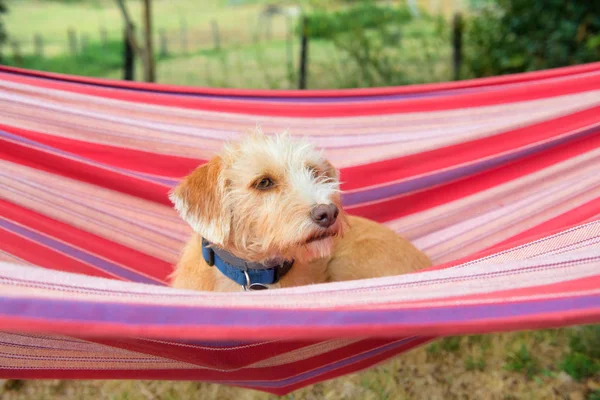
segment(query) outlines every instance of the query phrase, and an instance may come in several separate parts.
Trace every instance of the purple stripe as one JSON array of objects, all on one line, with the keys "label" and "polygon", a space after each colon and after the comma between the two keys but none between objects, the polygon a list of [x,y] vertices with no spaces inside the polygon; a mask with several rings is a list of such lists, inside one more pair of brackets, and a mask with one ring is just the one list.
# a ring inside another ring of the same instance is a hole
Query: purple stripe
[{"label": "purple stripe", "polygon": [[580,132],[534,146],[497,157],[488,159],[467,165],[396,183],[385,186],[348,193],[344,193],[343,198],[343,205],[348,206],[357,205],[366,202],[380,200],[428,188],[434,186],[451,182],[483,171],[492,169],[508,163],[570,142],[600,132],[600,128],[596,126]]},{"label": "purple stripe", "polygon": [[542,300],[533,300],[516,303],[469,305],[456,306],[390,310],[278,310],[254,308],[250,313],[248,309],[230,308],[224,309],[216,308],[184,306],[105,303],[71,300],[24,298],[0,298],[0,315],[13,317],[34,318],[47,321],[64,321],[135,326],[217,328],[267,328],[274,327],[325,329],[335,327],[359,328],[374,325],[381,326],[392,325],[396,326],[445,325],[464,322],[479,323],[496,319],[516,317],[529,317],[541,314],[550,314],[554,316],[571,311],[585,312],[589,315],[597,316],[600,322],[600,295],[585,296]]},{"label": "purple stripe", "polygon": [[29,229],[15,224],[7,220],[0,219],[0,227],[12,232],[26,237],[30,240],[44,245],[58,252],[66,254],[71,257],[93,266],[97,268],[130,281],[153,284],[160,284],[157,281],[108,261],[64,243],[60,242]]}]

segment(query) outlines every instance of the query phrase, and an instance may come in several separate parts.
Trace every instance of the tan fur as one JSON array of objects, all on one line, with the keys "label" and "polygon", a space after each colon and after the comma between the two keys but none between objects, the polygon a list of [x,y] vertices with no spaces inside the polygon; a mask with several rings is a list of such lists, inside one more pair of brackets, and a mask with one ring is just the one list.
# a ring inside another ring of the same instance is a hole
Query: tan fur
[{"label": "tan fur", "polygon": [[[294,266],[279,282],[271,287],[288,287],[336,281],[343,281],[404,274],[422,269],[431,264],[427,256],[387,227],[363,218],[346,215],[341,207],[338,171],[307,143],[292,140],[284,135],[272,137],[257,133],[239,142],[227,145],[220,155],[194,171],[173,190],[170,196],[181,216],[194,228],[195,232],[186,245],[172,276],[172,287],[208,291],[240,291],[241,287],[220,273],[218,269],[207,265],[202,256],[201,241],[202,236],[233,254],[250,261],[259,262],[274,258],[295,259]],[[321,228],[310,219],[310,211],[316,204],[336,204],[340,210],[336,223],[328,228]],[[275,185],[266,191],[257,189],[257,182],[266,177],[273,181]],[[332,236],[307,243],[308,239],[325,233]]]}]

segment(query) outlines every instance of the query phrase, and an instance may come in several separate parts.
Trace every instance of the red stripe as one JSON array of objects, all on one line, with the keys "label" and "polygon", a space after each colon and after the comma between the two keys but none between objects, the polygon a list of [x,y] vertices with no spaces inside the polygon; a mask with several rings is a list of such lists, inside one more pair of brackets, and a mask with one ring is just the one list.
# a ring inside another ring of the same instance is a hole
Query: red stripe
[{"label": "red stripe", "polygon": [[[98,269],[67,256],[54,250],[0,228],[0,248],[5,251],[26,261],[34,265],[54,270],[88,275],[105,278],[120,279],[120,278],[106,273],[102,270]],[[11,325],[2,325],[6,327]]]},{"label": "red stripe", "polygon": [[0,65],[0,71],[10,72],[27,76],[49,79],[59,79],[75,83],[117,86],[124,89],[139,89],[190,94],[231,96],[272,97],[284,98],[291,97],[316,97],[320,98],[335,97],[376,96],[400,94],[409,94],[482,87],[534,81],[544,79],[556,78],[596,71],[600,69],[600,62],[587,64],[493,77],[472,79],[455,82],[449,82],[409,85],[404,86],[373,88],[338,89],[322,90],[264,90],[194,87],[138,82],[132,82],[108,79],[69,75],[10,67]]},{"label": "red stripe", "polygon": [[[501,301],[506,298],[524,296],[543,296],[552,297],[560,295],[567,296],[571,293],[575,293],[590,290],[598,290],[600,287],[600,275],[572,280],[536,287],[534,292],[529,288],[514,289],[491,293],[476,295],[452,297],[452,302],[472,300],[480,301],[488,299],[493,299],[497,302]],[[418,304],[418,302],[409,302],[409,304]]]},{"label": "red stripe", "polygon": [[[156,258],[96,235],[30,210],[0,199],[0,214],[13,221],[56,239],[127,267],[133,270],[154,278],[165,283],[167,276],[173,271],[173,266],[167,262]],[[58,270],[61,266],[57,264],[53,267]]]},{"label": "red stripe", "polygon": [[[462,163],[496,155],[500,153],[513,151],[518,148],[533,144],[586,127],[598,122],[599,106],[594,108],[490,137],[446,147],[409,156],[353,167],[343,168],[341,172],[344,179],[343,190],[367,189],[377,184],[387,183],[452,167]],[[179,177],[188,173],[204,161],[163,155],[111,146],[89,143],[72,139],[61,138],[7,126],[0,124],[0,129],[22,137],[116,167],[170,177]],[[88,173],[90,168],[99,168],[89,166],[83,169],[77,167],[75,171]],[[105,180],[85,180],[99,185]],[[161,201],[165,205],[164,189],[162,189]],[[65,160],[66,163],[82,163],[72,160]],[[77,174],[67,174],[66,176],[78,178]],[[114,190],[114,184],[104,186]],[[129,183],[126,188],[132,189]],[[55,161],[52,166],[58,166]]]},{"label": "red stripe", "polygon": [[169,188],[156,183],[151,182],[129,176],[97,166],[87,164],[77,160],[70,159],[38,149],[29,147],[0,138],[0,159],[12,162],[40,170],[57,174],[63,176],[121,192],[162,204],[172,206],[167,196]]},{"label": "red stripe", "polygon": [[[101,344],[136,352],[171,359],[196,365],[219,369],[239,369],[255,363],[320,342],[315,340],[307,341],[285,341],[267,342],[263,344],[237,348],[233,350],[210,350],[181,346],[175,344],[159,343],[131,338],[94,338],[80,337],[80,338]],[[252,372],[245,375],[247,379],[251,379]],[[215,371],[218,375],[222,374]]]},{"label": "red stripe", "polygon": [[588,76],[575,76],[563,81],[536,82],[530,85],[517,85],[502,91],[460,94],[449,96],[426,98],[369,102],[354,102],[339,104],[315,104],[242,101],[238,100],[193,98],[182,96],[128,91],[53,81],[0,73],[0,79],[14,82],[32,85],[41,88],[54,89],[95,96],[126,101],[202,110],[257,115],[286,116],[304,118],[370,115],[380,115],[396,113],[421,112],[436,110],[446,110],[485,106],[546,98],[595,90],[600,87],[600,75]]},{"label": "red stripe", "polygon": [[[464,163],[495,156],[505,153],[513,153],[524,147],[536,144],[599,124],[600,105],[586,110],[516,129],[489,137],[478,139],[407,156],[364,165],[355,166],[344,169],[344,178],[350,182],[346,185],[345,190],[351,190],[359,188],[366,190],[381,183],[388,183],[457,166]],[[376,182],[372,181],[376,176]]]},{"label": "red stripe", "polygon": [[600,132],[571,142],[567,146],[562,146],[512,162],[506,165],[458,181],[452,182],[420,192],[389,199],[380,202],[348,208],[350,213],[372,219],[381,222],[395,219],[451,202],[530,174],[586,152],[596,149],[600,146]]},{"label": "red stripe", "polygon": [[[419,346],[436,338],[422,337],[398,347],[383,352],[377,355],[368,358],[331,371],[327,373],[278,389],[272,392],[278,395],[284,395],[300,388],[320,382],[342,376],[348,374],[357,372],[384,361],[394,356]],[[267,388],[261,388],[261,390],[270,390]],[[355,354],[349,354],[350,356]]]},{"label": "red stripe", "polygon": [[178,156],[172,156],[133,149],[60,137],[0,124],[0,130],[64,151],[101,163],[120,168],[165,177],[181,177],[187,174],[200,164],[206,161]]},{"label": "red stripe", "polygon": [[[81,337],[81,339],[128,350],[167,358],[200,366],[218,369],[239,369],[264,360],[321,342],[321,340],[303,341],[283,341],[271,342],[255,347],[242,348],[231,351],[195,349],[173,345],[124,339],[102,339]],[[302,360],[298,360],[293,363],[294,371],[291,375],[286,365],[246,369],[242,375],[237,375],[238,371],[232,372],[208,371],[207,378],[220,380],[225,379],[232,379],[236,376],[242,376],[246,380],[257,380],[268,376],[272,379],[284,379],[292,375],[300,374],[317,366],[343,359],[351,355],[367,351],[375,347],[380,347],[397,339],[366,339]]]},{"label": "red stripe", "polygon": [[573,228],[589,220],[589,218],[600,213],[600,199],[594,199],[584,204],[522,232],[494,245],[475,253],[462,258],[428,268],[425,270],[436,270],[462,264],[501,252],[559,233],[568,229]]},{"label": "red stripe", "polygon": [[[420,338],[410,343],[388,350],[369,358],[332,371],[286,387],[278,388],[271,388],[251,386],[252,381],[248,378],[248,374],[256,374],[260,376],[255,380],[270,380],[270,376],[261,369],[243,369],[228,373],[220,373],[216,371],[211,371],[194,369],[150,370],[101,370],[75,369],[53,370],[19,369],[6,368],[2,370],[2,377],[9,379],[138,379],[161,380],[196,380],[217,383],[228,384],[227,381],[244,380],[249,380],[248,385],[238,385],[238,387],[253,389],[279,395],[283,395],[304,386],[350,373],[366,368],[431,340],[427,338]],[[292,364],[281,366],[277,369],[283,372],[296,371],[295,365],[298,361],[294,361]],[[324,363],[313,362],[312,368],[317,368],[333,360],[328,360]],[[348,356],[355,355],[349,352]]]},{"label": "red stripe", "polygon": [[[561,297],[575,297],[586,291],[598,291],[600,288],[600,275],[596,275],[583,278],[574,279],[533,287],[527,287],[497,291],[490,293],[483,293],[467,295],[451,296],[441,298],[421,300],[405,300],[397,302],[385,303],[385,309],[404,309],[427,308],[434,307],[448,308],[449,312],[461,302],[470,301],[474,303],[482,304],[489,300],[488,304],[497,304],[505,302],[512,297],[516,300],[519,296],[523,302],[525,298],[543,297],[549,299]],[[373,307],[357,305],[342,308],[349,310],[369,310]]]}]

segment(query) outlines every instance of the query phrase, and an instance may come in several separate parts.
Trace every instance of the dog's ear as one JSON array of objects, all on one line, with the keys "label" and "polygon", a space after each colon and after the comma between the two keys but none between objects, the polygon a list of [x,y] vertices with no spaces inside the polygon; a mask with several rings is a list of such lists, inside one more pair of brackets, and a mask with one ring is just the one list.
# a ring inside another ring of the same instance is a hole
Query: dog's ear
[{"label": "dog's ear", "polygon": [[231,215],[224,205],[223,200],[225,189],[224,183],[220,176],[222,168],[222,161],[218,156],[207,163],[197,168],[169,193],[169,197],[182,218],[199,234],[207,240],[215,244],[224,245],[229,235],[231,220]]}]

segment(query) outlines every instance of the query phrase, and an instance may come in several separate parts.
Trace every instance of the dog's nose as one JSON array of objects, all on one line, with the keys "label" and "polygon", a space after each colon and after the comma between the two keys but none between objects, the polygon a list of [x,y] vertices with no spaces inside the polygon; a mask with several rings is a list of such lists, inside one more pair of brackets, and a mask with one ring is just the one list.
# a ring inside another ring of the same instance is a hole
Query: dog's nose
[{"label": "dog's nose", "polygon": [[320,226],[324,228],[328,228],[334,224],[339,213],[338,208],[333,204],[325,205],[327,204],[321,204],[314,207],[311,211],[311,216],[312,220]]}]

